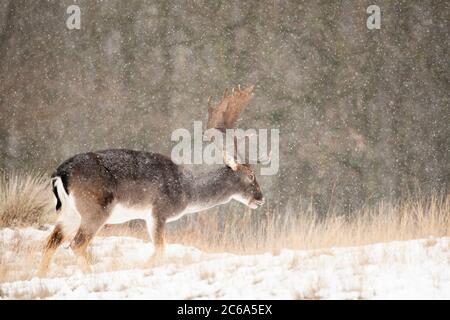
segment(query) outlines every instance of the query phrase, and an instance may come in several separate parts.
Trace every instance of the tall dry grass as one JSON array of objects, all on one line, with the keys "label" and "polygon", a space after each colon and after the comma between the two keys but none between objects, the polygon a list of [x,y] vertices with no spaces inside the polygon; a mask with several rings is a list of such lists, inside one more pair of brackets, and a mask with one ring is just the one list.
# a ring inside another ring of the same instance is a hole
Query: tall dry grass
[{"label": "tall dry grass", "polygon": [[[381,202],[376,206],[364,208],[357,212],[344,215],[336,213],[331,207],[327,216],[320,216],[312,206],[304,210],[300,209],[283,211],[279,208],[268,205],[256,211],[251,211],[239,204],[234,203],[227,206],[188,216],[168,226],[167,239],[169,243],[179,243],[192,245],[207,251],[229,251],[239,253],[251,253],[269,251],[275,252],[284,248],[301,249],[311,249],[335,246],[352,246],[396,240],[404,240],[435,236],[450,236],[450,197],[447,193],[426,198],[414,197],[393,203]],[[53,223],[56,219],[49,179],[41,174],[14,173],[0,177],[0,227],[10,227],[35,226],[47,223]],[[145,223],[133,223],[108,228],[102,231],[102,235],[117,234],[132,235],[147,239]]]},{"label": "tall dry grass", "polygon": [[284,248],[297,249],[312,249],[345,246],[355,246],[387,241],[417,239],[431,236],[438,237],[450,236],[450,195],[434,195],[428,198],[410,198],[394,203],[381,202],[374,207],[366,208],[348,215],[340,215],[332,211],[325,217],[321,217],[312,207],[305,211],[285,212],[278,210],[269,210],[263,213],[259,218],[254,217],[262,213],[239,210],[227,213],[223,222],[219,213],[202,213],[185,218],[185,224],[181,225],[170,232],[168,236],[170,242],[189,244],[208,251],[227,251],[250,254],[260,252],[269,251],[276,252]]},{"label": "tall dry grass", "polygon": [[0,175],[0,227],[13,227],[34,226],[51,221],[51,216],[54,206],[51,193],[49,178],[40,173],[24,173],[12,172],[14,173]]}]

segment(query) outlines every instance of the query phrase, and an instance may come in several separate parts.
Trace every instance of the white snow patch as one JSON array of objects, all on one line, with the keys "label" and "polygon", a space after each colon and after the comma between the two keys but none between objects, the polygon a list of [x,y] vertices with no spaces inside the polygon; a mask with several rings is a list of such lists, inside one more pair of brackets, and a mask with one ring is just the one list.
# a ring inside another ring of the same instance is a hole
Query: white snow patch
[{"label": "white snow patch", "polygon": [[[63,247],[59,249],[51,266],[50,278],[41,279],[29,276],[27,280],[0,283],[0,299],[7,299],[205,299],[395,299],[399,298],[450,299],[450,238],[436,238],[388,243],[346,248],[335,248],[307,251],[282,250],[278,255],[264,254],[243,256],[226,253],[206,253],[194,248],[175,244],[168,245],[166,252],[167,260],[164,265],[152,268],[142,267],[153,251],[153,246],[138,239],[125,237],[97,237],[92,244],[92,253],[94,257],[93,273],[84,275],[78,268],[71,250]],[[17,243],[41,243],[50,232],[28,228],[18,230],[0,229],[0,262],[23,278],[26,272],[35,274],[41,254],[38,250],[27,252],[17,252]]]}]

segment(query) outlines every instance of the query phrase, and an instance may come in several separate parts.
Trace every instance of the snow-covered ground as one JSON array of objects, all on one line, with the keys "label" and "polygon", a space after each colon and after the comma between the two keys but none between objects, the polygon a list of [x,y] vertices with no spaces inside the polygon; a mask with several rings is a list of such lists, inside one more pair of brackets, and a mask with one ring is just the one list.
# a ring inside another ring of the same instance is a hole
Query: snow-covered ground
[{"label": "snow-covered ground", "polygon": [[346,248],[334,248],[310,251],[283,250],[275,255],[271,253],[247,256],[243,256],[226,253],[205,253],[194,248],[175,244],[168,245],[166,264],[153,268],[144,268],[143,265],[152,252],[152,245],[138,239],[125,237],[97,237],[92,244],[92,253],[95,258],[92,274],[85,275],[80,272],[70,249],[61,247],[54,258],[48,278],[42,279],[33,276],[38,264],[41,253],[36,248],[49,232],[29,228],[20,230],[0,229],[0,273],[9,274],[2,279],[22,279],[26,280],[0,283],[0,299],[33,299],[37,298],[60,299],[277,299],[380,299],[411,298],[450,299],[450,238],[428,239],[388,243]]}]

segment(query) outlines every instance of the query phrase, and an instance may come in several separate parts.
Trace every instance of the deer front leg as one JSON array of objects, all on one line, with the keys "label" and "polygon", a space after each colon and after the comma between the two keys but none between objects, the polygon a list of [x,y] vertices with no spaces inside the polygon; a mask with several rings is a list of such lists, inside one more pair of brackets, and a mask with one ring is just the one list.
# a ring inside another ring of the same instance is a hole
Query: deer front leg
[{"label": "deer front leg", "polygon": [[165,219],[160,218],[155,216],[152,220],[147,222],[148,229],[150,234],[150,236],[154,245],[154,252],[146,264],[147,267],[151,267],[162,263],[164,259],[165,234]]}]

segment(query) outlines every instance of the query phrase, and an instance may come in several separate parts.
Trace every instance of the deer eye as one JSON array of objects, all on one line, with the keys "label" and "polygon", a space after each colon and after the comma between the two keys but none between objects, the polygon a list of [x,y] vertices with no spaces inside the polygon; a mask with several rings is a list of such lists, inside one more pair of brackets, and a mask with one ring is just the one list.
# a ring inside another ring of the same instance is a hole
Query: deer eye
[{"label": "deer eye", "polygon": [[255,180],[255,175],[252,173],[248,175],[249,180],[252,182]]}]

